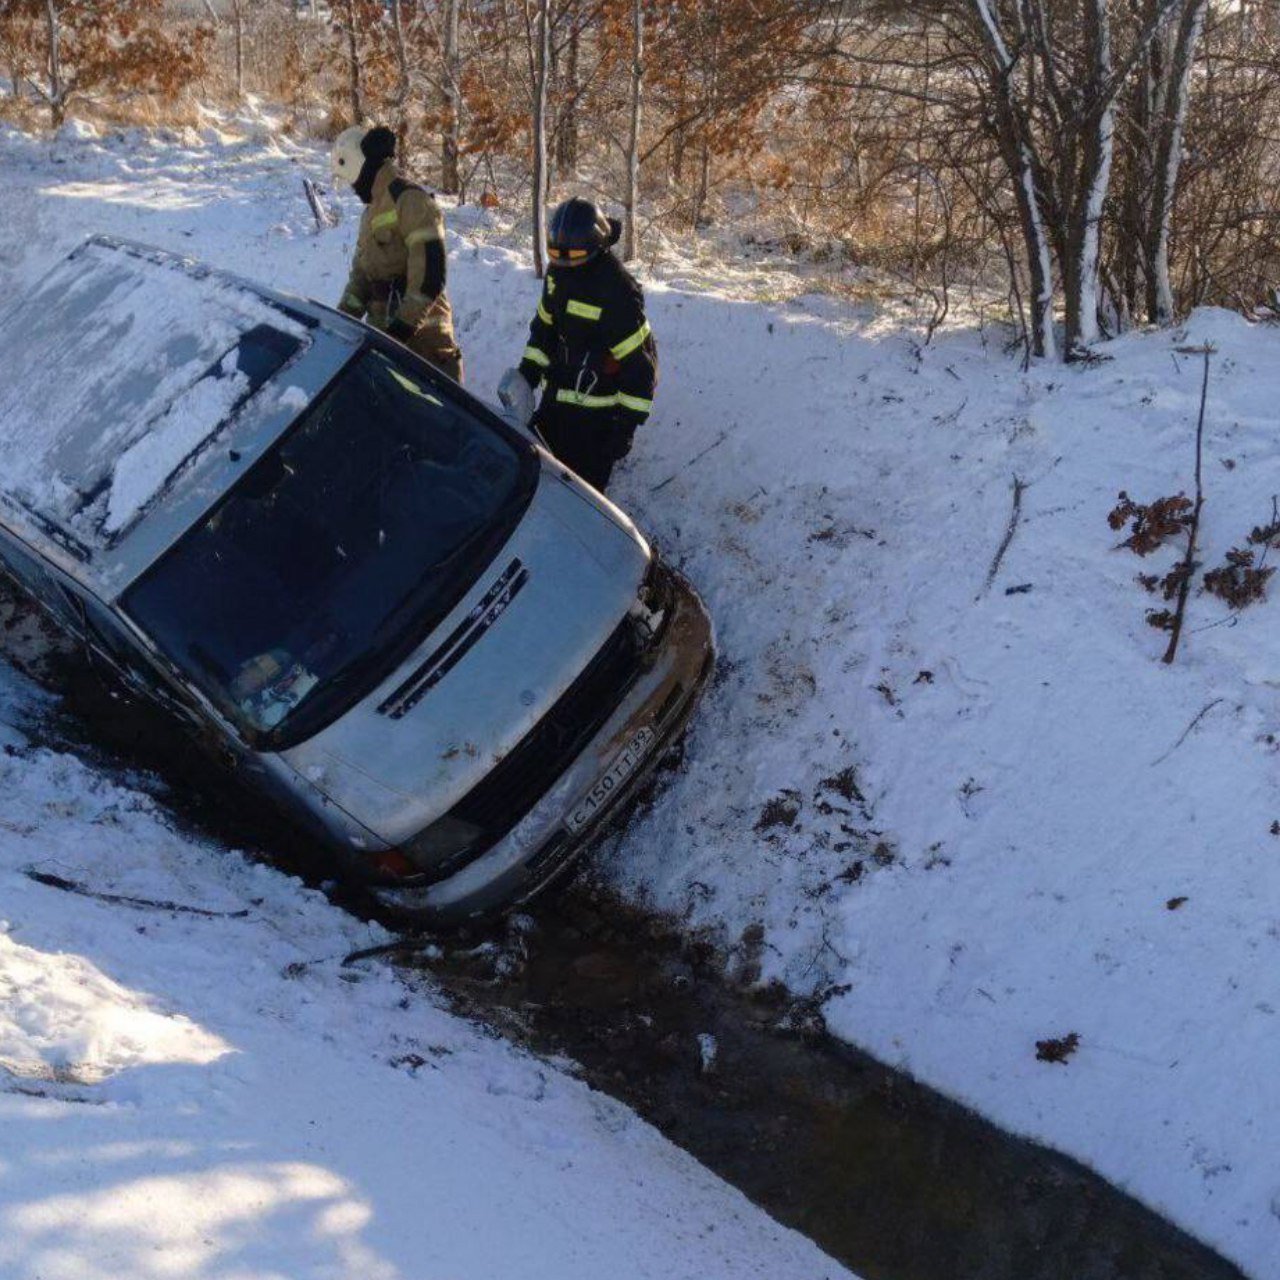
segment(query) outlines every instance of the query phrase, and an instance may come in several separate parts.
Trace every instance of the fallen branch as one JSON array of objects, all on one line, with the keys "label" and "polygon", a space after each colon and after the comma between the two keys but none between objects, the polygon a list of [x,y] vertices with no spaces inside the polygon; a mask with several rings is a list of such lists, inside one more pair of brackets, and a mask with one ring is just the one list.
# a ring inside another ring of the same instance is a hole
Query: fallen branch
[{"label": "fallen branch", "polygon": [[334,226],[334,218],[322,201],[315,183],[309,177],[303,177],[304,191],[315,220],[317,230],[324,230]]},{"label": "fallen branch", "polygon": [[422,950],[431,944],[431,939],[423,937],[401,938],[393,943],[382,944],[349,952],[342,960],[340,967],[346,967],[366,959]]},{"label": "fallen branch", "polygon": [[219,911],[162,900],[156,900],[98,891],[78,882],[32,868],[25,868],[22,873],[29,879],[51,888],[111,904],[128,906],[141,909],[159,910],[210,918],[238,919],[248,917],[248,908],[234,911]]},{"label": "fallen branch", "polygon": [[1151,767],[1155,767],[1171,756],[1186,740],[1208,713],[1215,707],[1225,700],[1220,696],[1207,703],[1191,721],[1177,740],[1165,753],[1152,762]]},{"label": "fallen branch", "polygon": [[1019,523],[1021,510],[1022,496],[1028,485],[1014,474],[1012,478],[1012,509],[1004,534],[987,574],[983,587],[976,597],[975,601],[988,592],[993,584],[1001,566],[1004,557],[1013,538]]},{"label": "fallen branch", "polygon": [[655,493],[666,487],[692,466],[724,442],[728,437],[728,431],[722,431],[715,441],[707,446],[697,454],[680,470],[651,488],[650,492]]}]

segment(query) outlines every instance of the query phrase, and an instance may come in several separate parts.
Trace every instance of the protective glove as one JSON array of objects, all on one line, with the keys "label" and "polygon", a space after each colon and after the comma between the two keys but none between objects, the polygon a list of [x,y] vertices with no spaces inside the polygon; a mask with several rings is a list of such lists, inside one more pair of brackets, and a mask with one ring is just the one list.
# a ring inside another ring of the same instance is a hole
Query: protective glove
[{"label": "protective glove", "polygon": [[526,428],[532,418],[535,406],[533,389],[518,368],[510,368],[502,375],[497,388],[498,398],[504,410],[504,416],[518,428]]},{"label": "protective glove", "polygon": [[635,433],[638,425],[634,417],[629,415],[613,414],[605,427],[605,446],[612,461],[617,462],[624,458],[630,453]]},{"label": "protective glove", "polygon": [[397,315],[388,325],[386,331],[389,336],[404,344],[413,337],[416,330]]}]

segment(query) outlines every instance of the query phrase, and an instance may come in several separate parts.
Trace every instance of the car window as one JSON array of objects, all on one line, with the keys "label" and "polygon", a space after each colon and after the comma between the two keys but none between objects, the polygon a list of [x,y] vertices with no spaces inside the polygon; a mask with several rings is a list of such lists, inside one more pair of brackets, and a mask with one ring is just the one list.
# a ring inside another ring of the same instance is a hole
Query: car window
[{"label": "car window", "polygon": [[96,657],[109,667],[127,685],[168,709],[195,721],[201,718],[192,710],[190,692],[179,692],[172,679],[161,674],[137,638],[114,613],[95,598],[64,586],[64,594],[76,610],[79,618],[79,629]]},{"label": "car window", "polygon": [[75,614],[76,629],[98,654],[123,673],[143,678],[149,684],[156,678],[149,661],[140,650],[136,642],[107,608],[94,598],[63,582],[57,582],[57,590],[68,609]]},{"label": "car window", "polygon": [[88,639],[95,644],[117,665],[129,673],[143,679],[148,683],[154,683],[155,675],[150,663],[139,650],[136,643],[124,630],[116,619],[96,601],[84,599],[84,614]]},{"label": "car window", "polygon": [[23,548],[5,532],[0,531],[0,568],[23,589],[33,596],[64,625],[78,629],[78,616],[64,596],[55,575],[33,554]]}]

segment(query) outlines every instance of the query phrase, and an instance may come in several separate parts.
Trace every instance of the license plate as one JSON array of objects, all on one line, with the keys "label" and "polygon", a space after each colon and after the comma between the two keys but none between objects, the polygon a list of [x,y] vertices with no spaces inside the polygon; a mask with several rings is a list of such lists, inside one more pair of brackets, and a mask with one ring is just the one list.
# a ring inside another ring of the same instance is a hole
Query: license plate
[{"label": "license plate", "polygon": [[640,729],[614,759],[609,768],[577,803],[567,818],[566,825],[571,832],[577,832],[590,823],[623,787],[626,781],[643,760],[656,738],[655,730],[647,726]]}]

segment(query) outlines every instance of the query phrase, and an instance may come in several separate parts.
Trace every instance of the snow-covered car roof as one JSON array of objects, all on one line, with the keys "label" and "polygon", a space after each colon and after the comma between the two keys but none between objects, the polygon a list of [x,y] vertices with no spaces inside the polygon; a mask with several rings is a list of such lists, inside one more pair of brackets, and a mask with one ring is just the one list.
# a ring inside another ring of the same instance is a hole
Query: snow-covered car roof
[{"label": "snow-covered car roof", "polygon": [[361,330],[328,309],[271,292],[178,255],[106,237],[95,237],[76,250],[0,317],[0,518],[105,599],[117,595],[191,526],[292,422],[354,353]]}]

